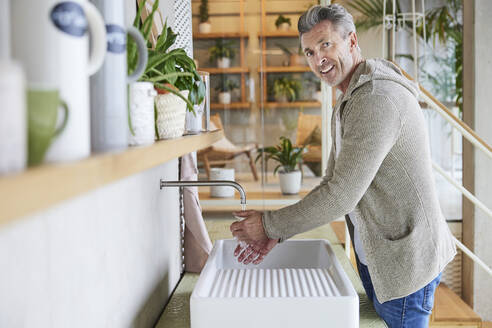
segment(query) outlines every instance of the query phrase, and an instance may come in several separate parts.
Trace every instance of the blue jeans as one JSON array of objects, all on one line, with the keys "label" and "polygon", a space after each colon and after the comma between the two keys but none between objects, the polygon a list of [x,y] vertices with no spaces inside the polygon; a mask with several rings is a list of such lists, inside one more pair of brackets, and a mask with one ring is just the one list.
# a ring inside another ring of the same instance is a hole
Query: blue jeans
[{"label": "blue jeans", "polygon": [[377,300],[367,266],[357,262],[361,279],[368,298],[372,301],[375,309],[378,314],[386,323],[391,328],[427,328],[434,301],[434,293],[441,279],[441,273],[427,285],[421,289],[405,297],[381,303]]}]

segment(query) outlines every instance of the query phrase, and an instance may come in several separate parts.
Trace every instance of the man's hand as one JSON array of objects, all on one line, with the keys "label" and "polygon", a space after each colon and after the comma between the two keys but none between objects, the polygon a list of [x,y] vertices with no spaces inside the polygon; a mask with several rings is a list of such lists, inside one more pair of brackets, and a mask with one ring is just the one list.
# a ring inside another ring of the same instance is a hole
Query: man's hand
[{"label": "man's hand", "polygon": [[245,242],[250,245],[258,242],[265,241],[269,239],[266,234],[263,227],[262,221],[262,217],[263,213],[255,210],[249,210],[245,211],[233,212],[233,215],[244,218],[244,220],[235,222],[231,224],[230,229],[234,237],[239,241]]},{"label": "man's hand", "polygon": [[267,241],[263,241],[255,243],[256,244],[249,245],[245,248],[241,248],[239,244],[234,253],[234,256],[238,257],[238,262],[242,263],[246,265],[252,262],[252,263],[256,265],[262,262],[265,257],[278,243],[278,239],[268,239]]},{"label": "man's hand", "polygon": [[262,220],[263,213],[255,210],[233,212],[233,215],[245,218],[244,220],[235,222],[231,224],[230,229],[234,237],[239,241],[245,242],[249,245],[243,249],[239,244],[234,252],[234,256],[239,256],[237,261],[247,264],[251,263],[258,264],[262,262],[264,258],[279,241],[276,239],[269,239],[264,230]]}]

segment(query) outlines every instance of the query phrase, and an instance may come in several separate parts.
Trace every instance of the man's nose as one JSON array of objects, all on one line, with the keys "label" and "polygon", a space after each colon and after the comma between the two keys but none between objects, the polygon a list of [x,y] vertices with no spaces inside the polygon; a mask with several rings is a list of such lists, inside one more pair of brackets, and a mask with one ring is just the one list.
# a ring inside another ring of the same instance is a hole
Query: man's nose
[{"label": "man's nose", "polygon": [[318,56],[317,61],[318,66],[320,66],[324,65],[327,61],[327,59],[326,58],[322,56]]}]

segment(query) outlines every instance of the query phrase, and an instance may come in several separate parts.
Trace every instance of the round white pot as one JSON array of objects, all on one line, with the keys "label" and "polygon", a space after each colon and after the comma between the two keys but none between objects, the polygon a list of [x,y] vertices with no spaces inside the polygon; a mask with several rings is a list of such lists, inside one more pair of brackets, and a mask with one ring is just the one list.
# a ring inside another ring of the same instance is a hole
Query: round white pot
[{"label": "round white pot", "polygon": [[154,143],[155,139],[154,99],[157,94],[151,82],[135,82],[130,84],[130,117],[133,134],[130,131],[129,138],[129,144],[132,146],[145,145]]},{"label": "round white pot", "polygon": [[211,31],[211,23],[209,22],[203,22],[199,24],[199,33],[204,33],[204,34],[212,32]]},{"label": "round white pot", "polygon": [[[156,122],[159,139],[167,139],[176,138],[182,136],[185,130],[186,108],[186,102],[179,97],[171,93],[161,95],[157,95],[156,100],[157,118]],[[188,91],[181,91],[181,94],[186,98],[188,95]]]},{"label": "round white pot", "polygon": [[286,23],[282,23],[276,28],[280,31],[288,31],[290,28],[290,24],[285,22]]},{"label": "round white pot", "polygon": [[298,194],[300,190],[301,184],[301,172],[298,170],[295,171],[286,173],[284,172],[279,172],[280,187],[282,194]]},{"label": "round white pot", "polygon": [[313,92],[313,97],[316,101],[321,102],[322,100],[322,95],[321,91],[317,91]]},{"label": "round white pot", "polygon": [[220,68],[229,68],[230,66],[230,58],[224,57],[217,59],[217,67]]},{"label": "round white pot", "polygon": [[220,104],[230,104],[231,102],[231,93],[229,92],[220,92],[218,95],[218,100]]},{"label": "round white pot", "polygon": [[281,103],[288,102],[288,100],[287,95],[279,95],[281,96],[275,95],[275,97],[274,97],[276,101],[277,102]]},{"label": "round white pot", "polygon": [[[234,181],[234,168],[210,168],[210,180],[225,180]],[[234,197],[235,188],[228,186],[211,186],[210,189],[210,197],[220,197],[222,198],[227,197]]]}]

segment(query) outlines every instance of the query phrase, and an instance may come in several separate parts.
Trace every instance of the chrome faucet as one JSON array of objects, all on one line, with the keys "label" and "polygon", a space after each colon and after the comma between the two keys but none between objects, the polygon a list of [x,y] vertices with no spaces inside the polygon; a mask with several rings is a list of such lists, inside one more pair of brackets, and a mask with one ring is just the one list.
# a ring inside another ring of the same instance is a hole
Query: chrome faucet
[{"label": "chrome faucet", "polygon": [[242,186],[238,183],[234,181],[224,180],[217,180],[209,181],[211,180],[199,181],[165,181],[161,179],[160,182],[160,189],[167,187],[188,187],[211,186],[228,186],[233,187],[239,191],[240,197],[240,201],[242,205],[246,205],[246,194]]}]

